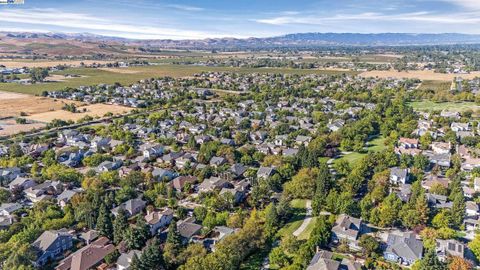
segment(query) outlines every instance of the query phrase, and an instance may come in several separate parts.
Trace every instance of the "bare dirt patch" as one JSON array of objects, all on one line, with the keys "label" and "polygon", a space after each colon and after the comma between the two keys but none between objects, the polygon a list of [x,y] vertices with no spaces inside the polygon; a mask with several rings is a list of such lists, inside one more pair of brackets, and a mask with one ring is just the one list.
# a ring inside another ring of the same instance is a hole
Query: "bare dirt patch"
[{"label": "bare dirt patch", "polygon": [[41,123],[18,124],[17,124],[15,120],[12,118],[13,119],[0,120],[0,136],[9,136],[23,132],[28,132],[36,129],[40,129],[44,128],[47,124]]},{"label": "bare dirt patch", "polygon": [[79,67],[82,62],[86,65],[90,65],[94,63],[105,64],[114,62],[112,61],[106,61],[84,60],[70,60],[52,61],[38,60],[40,61],[27,60],[23,61],[15,60],[0,60],[0,65],[4,65],[8,68],[19,68],[26,67],[30,68],[37,67],[53,67],[59,65],[68,65],[74,67]]},{"label": "bare dirt patch", "polygon": [[421,80],[444,81],[452,81],[456,77],[461,77],[465,79],[472,79],[476,77],[480,77],[480,72],[472,72],[468,74],[452,74],[436,73],[432,71],[426,70],[420,71],[406,71],[402,72],[392,71],[370,71],[364,72],[359,74],[359,76],[366,77],[392,78],[405,78],[414,79],[416,78]]},{"label": "bare dirt patch", "polygon": [[138,71],[125,68],[100,68],[98,69],[103,70],[105,71],[117,73],[124,74],[135,74],[140,72]]},{"label": "bare dirt patch", "polygon": [[85,112],[76,113],[72,113],[64,110],[50,111],[34,114],[27,117],[26,118],[31,120],[48,123],[55,119],[59,119],[67,121],[69,120],[76,121],[83,118],[87,115],[93,117],[103,117],[106,113],[111,113],[115,115],[128,113],[133,109],[131,108],[117,105],[97,104],[79,107],[78,108],[79,111],[86,110]]},{"label": "bare dirt patch", "polygon": [[67,103],[69,104],[74,103],[81,106],[81,103],[75,101],[65,100],[58,100],[50,98],[43,97],[39,97],[28,95],[15,93],[5,92],[0,92],[0,118],[12,117],[16,117],[20,116],[22,112],[28,115],[36,114],[51,111],[60,110]]}]

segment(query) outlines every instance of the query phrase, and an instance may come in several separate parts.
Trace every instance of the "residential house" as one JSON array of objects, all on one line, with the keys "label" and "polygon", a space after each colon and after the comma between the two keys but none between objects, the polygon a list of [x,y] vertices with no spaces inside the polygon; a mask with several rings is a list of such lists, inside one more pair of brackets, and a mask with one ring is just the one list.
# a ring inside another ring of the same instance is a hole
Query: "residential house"
[{"label": "residential house", "polygon": [[147,159],[151,159],[159,157],[164,154],[164,147],[160,145],[156,145],[152,146],[147,144],[142,147],[143,148],[142,153],[143,153],[143,157]]},{"label": "residential house", "polygon": [[59,270],[88,270],[94,267],[102,262],[107,255],[115,251],[115,245],[111,244],[109,239],[105,237],[102,237],[88,245],[75,252],[60,262],[58,266],[54,269]]},{"label": "residential house", "polygon": [[263,167],[263,166],[259,168],[257,172],[257,177],[258,179],[263,178],[265,179],[273,175],[275,171],[275,169],[271,167]]},{"label": "residential house", "polygon": [[25,190],[24,189],[25,197],[34,203],[41,201],[41,200],[51,198],[56,195],[60,194],[63,190],[63,185],[58,181],[45,181],[45,182],[35,186],[29,188]]},{"label": "residential house", "polygon": [[308,146],[308,145],[312,139],[312,137],[308,136],[306,136],[298,135],[295,140],[295,143],[299,145],[301,145]]},{"label": "residential house", "polygon": [[177,229],[179,233],[182,237],[184,242],[189,242],[192,238],[194,236],[198,235],[203,227],[202,226],[189,221],[188,220],[184,220],[177,223]]},{"label": "residential house", "polygon": [[414,233],[408,232],[401,235],[394,234],[392,233],[388,235],[386,244],[386,248],[384,252],[384,258],[389,261],[396,262],[406,265],[411,265],[417,260],[422,258],[423,250],[423,246],[422,241],[417,239]]},{"label": "residential house", "polygon": [[35,261],[35,266],[43,266],[51,260],[58,258],[64,252],[72,248],[72,236],[65,230],[60,230],[56,231],[46,231],[41,234],[40,237],[35,240],[32,245],[35,249],[37,253],[37,257]]},{"label": "residential house", "polygon": [[394,167],[390,169],[390,182],[395,185],[404,184],[406,184],[408,180],[408,170],[406,169],[401,168],[397,167]]},{"label": "residential house", "polygon": [[448,257],[454,256],[462,258],[464,258],[465,244],[462,243],[456,240],[449,239],[445,240],[441,239],[437,239],[436,242],[436,248],[435,248],[438,258],[442,261],[447,263]]},{"label": "residential house", "polygon": [[99,166],[98,164],[97,171],[100,172],[104,172],[113,171],[119,169],[123,164],[122,160],[118,159],[117,159],[113,161],[103,161]]},{"label": "residential house", "polygon": [[348,241],[349,245],[352,249],[359,249],[357,244],[357,240],[361,234],[365,232],[365,228],[361,219],[358,219],[341,213],[338,217],[332,228],[332,239],[335,243],[339,243],[340,241],[344,240]]},{"label": "residential house", "polygon": [[198,181],[198,178],[194,176],[179,176],[175,178],[169,183],[179,192],[184,191],[187,184],[191,187]]},{"label": "residential house", "polygon": [[81,190],[80,189],[77,189],[73,190],[65,190],[60,194],[56,197],[56,198],[58,204],[62,209],[69,203],[73,196],[81,192]]},{"label": "residential house", "polygon": [[452,146],[450,142],[433,142],[431,145],[431,147],[434,153],[437,154],[448,154],[451,152],[452,148]]},{"label": "residential house", "polygon": [[130,270],[130,266],[132,262],[132,260],[135,255],[136,255],[139,259],[142,253],[140,252],[142,251],[135,250],[131,250],[127,253],[122,253],[118,258],[116,263],[117,267],[116,270]]},{"label": "residential house", "polygon": [[127,201],[112,209],[113,216],[117,216],[120,209],[121,209],[125,210],[128,216],[134,216],[138,214],[143,211],[143,210],[146,206],[146,202],[139,198],[134,198],[136,199],[131,199]]},{"label": "residential house", "polygon": [[207,192],[215,190],[220,190],[223,188],[231,186],[229,182],[222,178],[218,177],[211,177],[207,179],[206,179],[199,185],[198,186],[198,191],[201,192]]},{"label": "residential house", "polygon": [[13,181],[8,184],[10,191],[17,190],[23,191],[23,190],[27,189],[36,185],[36,183],[33,179],[19,176],[17,176]]},{"label": "residential house", "polygon": [[145,219],[150,228],[151,235],[155,235],[158,231],[160,229],[165,227],[169,225],[173,218],[173,212],[171,209],[167,208],[166,209],[159,211],[154,211],[148,212],[146,216],[145,214]]},{"label": "residential house", "polygon": [[466,123],[452,122],[450,127],[452,131],[456,132],[463,131],[470,131],[471,129],[470,123]]},{"label": "residential house", "polygon": [[152,171],[152,175],[157,181],[161,181],[165,180],[169,181],[175,177],[177,175],[173,172],[162,168],[156,168]]},{"label": "residential house", "polygon": [[19,210],[24,207],[20,204],[18,203],[4,203],[0,205],[0,216],[11,216],[15,211]]}]

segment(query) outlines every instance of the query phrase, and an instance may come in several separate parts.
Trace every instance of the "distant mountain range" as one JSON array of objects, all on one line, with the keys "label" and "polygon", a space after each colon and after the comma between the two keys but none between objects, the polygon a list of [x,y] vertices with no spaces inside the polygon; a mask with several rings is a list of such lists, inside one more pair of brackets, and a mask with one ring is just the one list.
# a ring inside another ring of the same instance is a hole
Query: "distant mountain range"
[{"label": "distant mountain range", "polygon": [[441,45],[464,44],[480,44],[480,35],[461,34],[453,33],[431,34],[389,33],[370,34],[348,33],[300,33],[274,37],[238,39],[234,38],[221,38],[197,40],[138,40],[103,36],[86,33],[78,34],[48,33],[2,33],[9,38],[32,39],[74,39],[78,41],[99,42],[107,43],[112,42],[142,47],[146,50],[150,50],[170,48],[185,49],[212,49],[235,48],[272,48],[305,47],[356,46],[400,46],[423,45]]}]

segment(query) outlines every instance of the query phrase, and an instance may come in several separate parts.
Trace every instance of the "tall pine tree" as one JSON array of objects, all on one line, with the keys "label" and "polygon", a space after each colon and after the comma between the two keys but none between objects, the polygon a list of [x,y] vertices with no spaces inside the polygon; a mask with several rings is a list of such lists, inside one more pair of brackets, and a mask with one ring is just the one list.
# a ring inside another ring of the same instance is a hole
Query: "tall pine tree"
[{"label": "tall pine tree", "polygon": [[99,213],[97,220],[96,228],[100,235],[108,238],[111,239],[113,238],[113,227],[111,218],[111,214],[104,203],[103,202],[100,206]]},{"label": "tall pine tree", "polygon": [[125,209],[120,209],[114,221],[113,226],[113,242],[116,244],[120,243],[124,238],[125,233],[128,228],[128,220]]}]

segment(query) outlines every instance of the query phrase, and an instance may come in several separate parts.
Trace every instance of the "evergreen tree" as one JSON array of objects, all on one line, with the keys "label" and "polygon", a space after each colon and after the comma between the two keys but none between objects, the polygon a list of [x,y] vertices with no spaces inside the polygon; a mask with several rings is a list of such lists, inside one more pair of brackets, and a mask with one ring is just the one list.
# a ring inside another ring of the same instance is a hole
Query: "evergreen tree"
[{"label": "evergreen tree", "polygon": [[125,209],[120,209],[114,221],[113,226],[113,242],[116,244],[120,243],[123,239],[125,233],[128,228],[128,220]]},{"label": "evergreen tree", "polygon": [[97,220],[96,228],[100,235],[112,239],[113,235],[113,227],[111,217],[111,215],[109,211],[104,203],[103,202],[100,206],[99,214]]},{"label": "evergreen tree", "polygon": [[132,270],[147,270],[145,269],[144,269],[139,258],[138,258],[137,254],[134,254],[134,255],[130,264],[130,265],[129,269]]},{"label": "evergreen tree", "polygon": [[434,249],[428,249],[424,257],[420,262],[418,269],[419,270],[446,270],[447,268],[445,264],[439,261]]},{"label": "evergreen tree", "polygon": [[141,256],[140,260],[142,265],[145,269],[152,270],[159,270],[164,269],[164,263],[162,254],[160,248],[160,244],[159,242],[155,237],[152,242],[146,247]]},{"label": "evergreen tree", "polygon": [[278,215],[277,210],[274,204],[272,203],[271,203],[266,207],[265,212],[265,232],[267,236],[267,238],[270,238],[274,236],[276,232],[278,225]]},{"label": "evergreen tree", "polygon": [[319,171],[316,179],[315,186],[315,194],[312,201],[312,207],[314,215],[319,215],[320,212],[325,203],[325,199],[328,195],[328,193],[331,187],[331,181],[328,166],[326,163],[322,162],[319,167]]},{"label": "evergreen tree", "polygon": [[451,208],[452,223],[453,227],[458,229],[461,225],[462,226],[465,215],[465,210],[466,206],[463,191],[461,191],[454,197],[453,201],[452,210]]}]

